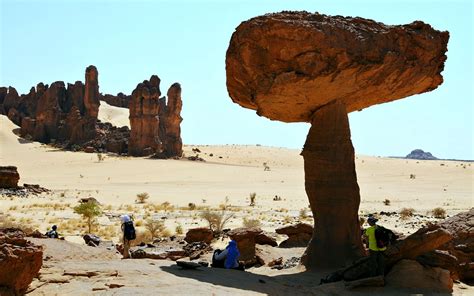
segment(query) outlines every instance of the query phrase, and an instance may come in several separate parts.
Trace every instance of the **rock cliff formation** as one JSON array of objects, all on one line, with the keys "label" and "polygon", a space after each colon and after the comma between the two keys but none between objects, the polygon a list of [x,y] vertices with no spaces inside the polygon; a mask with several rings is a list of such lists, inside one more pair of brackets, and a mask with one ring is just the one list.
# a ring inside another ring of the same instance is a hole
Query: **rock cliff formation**
[{"label": "rock cliff formation", "polygon": [[66,89],[64,82],[60,81],[54,82],[50,86],[39,83],[36,88],[32,88],[28,94],[19,96],[14,87],[9,87],[8,91],[3,102],[3,108],[4,112],[13,122],[21,127],[20,135],[25,136],[29,135],[32,139],[43,143],[58,142],[68,142],[68,144],[80,144],[93,139],[96,135],[95,127],[97,119],[99,105],[98,88],[98,72],[94,66],[89,66],[86,70],[86,85],[79,81],[74,84],[68,84]]},{"label": "rock cliff formation", "polygon": [[138,84],[136,88],[132,93],[129,107],[131,132],[128,150],[130,155],[135,156],[144,156],[153,154],[157,157],[162,158],[178,157],[182,156],[182,143],[180,135],[180,124],[182,120],[180,114],[182,106],[181,93],[181,86],[177,83],[173,84],[168,91],[168,100],[166,103],[166,97],[161,97],[160,84],[160,79],[154,74],[150,79]]},{"label": "rock cliff formation", "polygon": [[[58,81],[48,85],[41,83],[31,89],[29,93],[20,96],[14,87],[0,87],[0,114],[6,114],[12,122],[21,127],[20,132],[21,136],[44,143],[51,143],[60,148],[75,150],[83,150],[89,152],[110,152],[140,156],[153,154],[160,158],[182,157],[182,146],[180,126],[182,119],[180,115],[182,106],[181,93],[181,86],[177,83],[173,84],[167,92],[168,99],[161,97],[159,86],[160,79],[155,75],[149,80],[139,84],[131,96],[120,93],[116,96],[99,94],[98,72],[95,66],[90,66],[86,69],[85,78],[85,84],[79,81],[65,86],[64,82]],[[115,127],[108,123],[101,123],[97,118],[101,99],[115,106],[130,108],[131,131],[126,127]]]},{"label": "rock cliff formation", "polygon": [[367,19],[325,15],[305,12],[283,12],[256,17],[244,22],[238,26],[232,36],[226,56],[227,88],[232,100],[243,107],[256,110],[258,115],[285,122],[310,122],[311,127],[302,152],[305,164],[305,186],[315,221],[314,231],[303,261],[307,268],[340,266],[363,255],[357,218],[360,198],[354,163],[354,149],[351,142],[349,125],[347,113],[382,103],[433,90],[443,81],[441,74],[444,67],[449,33],[436,31],[430,26],[419,21],[400,26],[389,26]]}]

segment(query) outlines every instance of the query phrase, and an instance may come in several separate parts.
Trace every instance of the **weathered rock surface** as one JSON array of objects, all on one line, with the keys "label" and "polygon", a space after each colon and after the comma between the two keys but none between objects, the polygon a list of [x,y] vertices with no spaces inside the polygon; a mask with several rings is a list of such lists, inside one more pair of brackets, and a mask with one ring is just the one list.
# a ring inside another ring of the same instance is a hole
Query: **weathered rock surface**
[{"label": "weathered rock surface", "polygon": [[18,172],[17,167],[13,166],[0,166],[0,188],[17,188],[18,186],[18,182],[20,178],[20,176]]},{"label": "weathered rock surface", "polygon": [[258,115],[285,122],[308,122],[312,124],[302,153],[305,164],[305,186],[315,221],[315,228],[311,242],[302,261],[307,268],[341,266],[361,256],[363,252],[357,215],[360,199],[354,164],[354,151],[351,141],[347,113],[374,105],[433,90],[443,82],[441,74],[445,63],[449,33],[436,31],[430,26],[419,21],[400,26],[388,26],[368,19],[324,15],[305,12],[281,12],[253,18],[240,24],[232,36],[226,56],[227,89],[232,100],[243,107],[256,110]]},{"label": "weathered rock surface", "polygon": [[0,231],[0,287],[5,287],[16,294],[23,294],[31,283],[34,277],[36,277],[42,265],[42,256],[43,254],[42,247],[35,245],[25,240],[23,231],[12,228],[2,228]]},{"label": "weathered rock surface", "polygon": [[197,228],[189,229],[184,239],[187,243],[202,242],[207,243],[205,244],[210,244],[213,238],[213,234],[212,232],[209,228],[203,227],[199,227],[201,228]]},{"label": "weathered rock surface", "polygon": [[313,226],[305,223],[298,223],[298,224],[286,226],[276,229],[276,233],[281,234],[287,235],[288,239],[280,243],[279,247],[285,248],[300,247],[306,247],[311,239],[313,232]]},{"label": "weathered rock surface", "polygon": [[430,226],[422,228],[389,248],[384,252],[387,258],[386,263],[388,268],[402,259],[414,259],[421,255],[436,249],[453,239],[451,234],[446,230],[435,225],[430,225]]},{"label": "weathered rock surface", "polygon": [[359,110],[377,104],[388,102],[435,89],[443,80],[440,74],[444,67],[449,33],[436,31],[429,25],[419,21],[399,26],[389,26],[368,19],[326,15],[306,12],[280,12],[253,18],[240,24],[232,36],[226,56],[227,87],[232,100],[244,107],[256,110],[259,115],[286,122],[311,122],[314,111],[334,100],[341,100],[348,112]]},{"label": "weathered rock surface", "polygon": [[459,265],[457,271],[460,280],[467,282],[474,281],[474,207],[468,211],[460,213],[441,222],[439,226],[448,231],[453,237],[453,239],[440,247],[439,249],[448,251],[450,255],[457,257]]},{"label": "weathered rock surface", "polygon": [[315,112],[312,124],[307,137],[302,153],[304,159],[305,179],[305,186],[314,218],[314,232],[305,254],[302,259],[304,265],[311,268],[318,266],[322,267],[343,266],[364,255],[359,226],[358,210],[360,201],[359,187],[357,181],[354,159],[354,150],[350,137],[349,121],[345,107],[339,102],[326,105]]},{"label": "weathered rock surface", "polygon": [[161,118],[160,125],[160,130],[163,135],[162,139],[163,145],[163,156],[167,158],[176,156],[181,157],[183,153],[182,146],[181,132],[180,125],[183,119],[180,114],[182,109],[181,88],[180,83],[174,83],[169,89],[167,93],[167,104],[162,110],[160,117]]},{"label": "weathered rock surface", "polygon": [[239,261],[242,261],[244,265],[248,266],[253,265],[256,261],[256,247],[255,249],[256,244],[255,240],[256,236],[263,232],[260,228],[237,228],[232,230],[227,233],[230,238],[236,241],[238,249],[239,249],[240,253]]},{"label": "weathered rock surface", "polygon": [[160,79],[154,74],[150,79],[138,84],[132,94],[129,106],[131,132],[128,151],[130,155],[137,156],[144,156],[153,154],[160,158],[165,158],[178,157],[182,156],[182,142],[180,134],[180,124],[182,120],[180,113],[182,108],[181,91],[181,86],[177,83],[173,84],[168,91],[168,102],[166,102],[166,97],[161,97],[160,84]]},{"label": "weathered rock surface", "polygon": [[263,245],[269,245],[274,247],[278,245],[278,244],[275,237],[268,233],[262,232],[255,237],[255,240],[256,244]]},{"label": "weathered rock surface", "polygon": [[448,271],[437,267],[425,267],[416,261],[404,259],[397,263],[387,275],[385,279],[387,286],[399,289],[407,290],[412,292],[421,293],[452,293],[453,282]]}]

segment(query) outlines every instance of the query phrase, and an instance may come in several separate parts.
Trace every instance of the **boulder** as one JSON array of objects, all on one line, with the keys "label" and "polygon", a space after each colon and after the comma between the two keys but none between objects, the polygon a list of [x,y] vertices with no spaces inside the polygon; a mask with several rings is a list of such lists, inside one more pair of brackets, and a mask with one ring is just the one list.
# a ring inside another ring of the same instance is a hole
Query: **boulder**
[{"label": "boulder", "polygon": [[256,263],[256,250],[255,248],[256,244],[255,240],[256,236],[263,232],[260,228],[252,227],[254,228],[237,228],[230,231],[227,234],[231,239],[236,241],[240,254],[239,261],[243,262],[244,266],[250,266]]},{"label": "boulder", "polygon": [[98,247],[100,245],[101,241],[100,237],[96,235],[92,234],[85,234],[83,237],[84,241],[86,245],[94,247]]},{"label": "boulder", "polygon": [[23,231],[19,229],[11,228],[0,228],[0,287],[5,287],[10,290],[16,295],[24,294],[26,291],[33,278],[37,277],[42,264],[43,251],[41,246],[37,246],[25,239]]},{"label": "boulder", "polygon": [[439,267],[450,271],[452,279],[459,279],[458,270],[459,272],[459,263],[458,259],[447,251],[437,250],[432,251],[428,252],[416,257],[416,261],[426,266]]},{"label": "boulder", "polygon": [[393,288],[400,292],[404,291],[406,292],[430,294],[433,293],[452,293],[453,283],[449,271],[436,267],[426,267],[414,260],[409,260],[405,259],[398,262],[386,276],[385,279],[387,287]]},{"label": "boulder", "polygon": [[207,243],[205,244],[210,244],[213,238],[213,232],[209,228],[203,227],[199,227],[201,228],[197,228],[189,229],[184,239],[187,243],[202,242]]},{"label": "boulder", "polygon": [[436,249],[448,242],[453,238],[449,232],[436,225],[429,225],[418,230],[404,239],[389,247],[385,252],[387,258],[386,265],[389,267],[402,259],[415,259],[421,255]]},{"label": "boulder", "polygon": [[467,282],[474,281],[474,270],[472,262],[474,262],[474,208],[471,208],[469,211],[460,213],[447,219],[440,223],[438,225],[450,233],[453,237],[453,239],[440,247],[439,249],[447,251],[452,255],[456,257],[459,263],[458,274],[460,280]]},{"label": "boulder", "polygon": [[255,237],[255,240],[256,244],[263,245],[269,245],[274,247],[278,246],[278,244],[275,237],[268,233],[262,232]]},{"label": "boulder", "polygon": [[279,247],[285,248],[300,247],[306,247],[311,239],[313,232],[313,228],[311,225],[304,223],[298,223],[298,224],[287,226],[282,227],[275,230],[277,234],[283,234],[288,236],[288,239],[280,243]]},{"label": "boulder", "polygon": [[305,176],[305,187],[315,221],[315,228],[302,262],[308,268],[341,267],[365,254],[361,242],[358,216],[360,197],[354,162],[354,151],[350,137],[350,131],[347,113],[429,91],[438,87],[443,81],[441,74],[445,63],[449,33],[436,31],[429,25],[419,21],[400,26],[386,25],[369,19],[324,15],[316,13],[286,11],[256,17],[240,24],[232,35],[226,55],[227,90],[232,101],[243,107],[255,110],[258,115],[285,122],[308,122],[312,124],[303,149]]},{"label": "boulder", "polygon": [[18,182],[20,178],[17,168],[18,167],[12,166],[0,166],[0,188],[17,188],[18,186]]}]

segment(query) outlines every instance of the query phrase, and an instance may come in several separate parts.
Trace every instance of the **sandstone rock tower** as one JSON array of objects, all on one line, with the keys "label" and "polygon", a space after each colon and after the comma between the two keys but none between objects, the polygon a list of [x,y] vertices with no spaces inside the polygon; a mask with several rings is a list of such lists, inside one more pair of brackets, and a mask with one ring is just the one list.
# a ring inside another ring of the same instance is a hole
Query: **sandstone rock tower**
[{"label": "sandstone rock tower", "polygon": [[153,154],[157,157],[162,158],[178,157],[182,156],[182,142],[180,134],[180,124],[182,120],[180,113],[182,108],[181,91],[181,86],[177,83],[173,84],[167,92],[168,102],[166,102],[166,97],[161,97],[160,86],[160,79],[154,74],[150,79],[138,84],[136,88],[132,93],[131,99],[129,105],[131,131],[128,150],[130,155],[135,156],[144,156]]},{"label": "sandstone rock tower", "polygon": [[436,31],[431,26],[419,21],[399,26],[389,26],[367,19],[325,15],[302,12],[283,12],[256,17],[244,22],[238,26],[232,36],[226,56],[227,88],[232,101],[244,107],[255,110],[258,115],[285,122],[310,122],[311,126],[302,153],[305,172],[305,186],[314,218],[314,232],[303,259],[306,268],[323,267],[339,267],[361,256],[363,251],[360,236],[358,213],[360,198],[354,162],[354,149],[351,143],[348,113],[378,104],[433,90],[443,82],[441,74],[444,67],[449,33]]}]

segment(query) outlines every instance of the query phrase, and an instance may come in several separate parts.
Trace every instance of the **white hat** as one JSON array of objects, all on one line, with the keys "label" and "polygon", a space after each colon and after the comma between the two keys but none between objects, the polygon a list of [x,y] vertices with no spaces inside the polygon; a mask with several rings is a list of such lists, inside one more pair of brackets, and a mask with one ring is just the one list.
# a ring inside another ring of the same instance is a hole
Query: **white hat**
[{"label": "white hat", "polygon": [[121,215],[120,220],[121,218],[122,223],[125,223],[131,221],[130,217],[127,215]]}]

